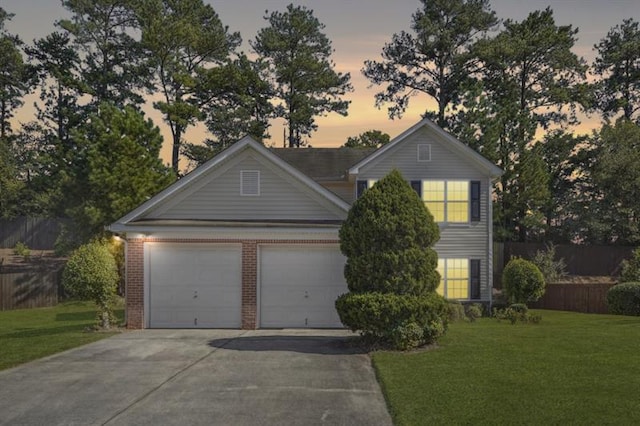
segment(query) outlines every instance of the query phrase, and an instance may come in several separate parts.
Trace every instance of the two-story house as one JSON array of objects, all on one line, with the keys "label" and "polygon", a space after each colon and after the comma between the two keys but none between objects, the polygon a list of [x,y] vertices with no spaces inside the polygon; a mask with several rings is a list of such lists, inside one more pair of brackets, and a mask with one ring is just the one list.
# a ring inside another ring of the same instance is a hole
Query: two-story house
[{"label": "two-story house", "polygon": [[128,328],[237,328],[342,327],[334,307],[335,298],[348,290],[343,275],[345,259],[339,251],[338,231],[356,197],[393,169],[398,169],[422,198],[440,226],[441,237],[435,248],[439,257],[438,267],[442,278],[438,291],[449,299],[491,303],[492,271],[492,181],[502,173],[500,169],[425,118],[378,150],[339,148],[268,149],[247,136],[111,225],[109,229],[126,237],[126,313]]}]

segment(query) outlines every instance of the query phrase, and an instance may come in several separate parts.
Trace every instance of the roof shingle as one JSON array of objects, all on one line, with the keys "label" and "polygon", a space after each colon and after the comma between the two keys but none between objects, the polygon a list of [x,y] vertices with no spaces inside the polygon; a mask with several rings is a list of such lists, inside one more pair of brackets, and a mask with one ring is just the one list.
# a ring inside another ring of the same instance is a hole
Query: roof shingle
[{"label": "roof shingle", "polygon": [[346,179],[348,169],[375,151],[375,148],[350,148],[343,147],[339,148],[271,148],[272,152],[291,165],[314,180],[317,181],[333,181]]}]

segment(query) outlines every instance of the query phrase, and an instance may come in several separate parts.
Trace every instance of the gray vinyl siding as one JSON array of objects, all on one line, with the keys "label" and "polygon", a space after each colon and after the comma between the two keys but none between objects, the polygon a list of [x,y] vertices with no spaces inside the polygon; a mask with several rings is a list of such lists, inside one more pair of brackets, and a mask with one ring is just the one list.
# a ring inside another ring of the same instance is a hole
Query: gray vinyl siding
[{"label": "gray vinyl siding", "polygon": [[481,289],[481,300],[486,301],[490,300],[491,295],[492,283],[489,279],[489,274],[490,258],[487,232],[482,232],[483,226],[477,225],[472,225],[468,227],[441,227],[441,239],[436,243],[435,248],[439,258],[454,258],[479,259],[481,266],[481,277],[480,281]]},{"label": "gray vinyl siding", "polygon": [[[360,169],[357,179],[380,179],[386,175],[395,168],[399,170],[408,181],[422,179],[456,179],[483,180],[486,176],[475,163],[449,148],[443,140],[425,127],[419,129],[384,154],[373,160]],[[431,162],[417,162],[417,144],[431,144]]]},{"label": "gray vinyl siding", "polygon": [[[185,191],[175,195],[149,212],[144,218],[152,219],[230,220],[342,220],[347,216],[316,192],[272,164],[247,150],[220,168],[214,170],[207,175],[200,177],[198,182]],[[260,196],[240,196],[240,175],[242,170],[260,170]]]},{"label": "gray vinyl siding", "polygon": [[481,263],[481,300],[486,301],[491,299],[492,283],[490,276],[491,256],[490,251],[492,247],[490,240],[489,202],[490,196],[487,178],[481,180],[481,186],[480,221],[466,224],[440,224],[440,239],[436,244],[435,248],[440,258],[456,258],[479,259]]},{"label": "gray vinyl siding", "polygon": [[[481,221],[464,224],[440,224],[441,237],[435,248],[440,258],[456,258],[477,259],[481,261],[481,301],[491,301],[492,282],[490,276],[491,266],[491,221],[489,215],[491,195],[490,178],[472,161],[449,149],[444,141],[425,128],[421,128],[383,155],[360,168],[357,180],[380,179],[394,169],[398,169],[407,181],[436,179],[441,180],[476,180],[481,182]],[[431,162],[417,162],[417,144],[431,144]]]}]

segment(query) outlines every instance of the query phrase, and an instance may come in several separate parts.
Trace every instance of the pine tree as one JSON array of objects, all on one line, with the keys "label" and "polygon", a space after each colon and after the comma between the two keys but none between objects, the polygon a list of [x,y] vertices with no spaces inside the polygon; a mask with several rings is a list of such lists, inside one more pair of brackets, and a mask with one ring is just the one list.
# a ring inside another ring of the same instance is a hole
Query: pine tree
[{"label": "pine tree", "polygon": [[330,57],[333,50],[330,41],[322,31],[325,26],[313,15],[313,11],[301,6],[294,6],[290,3],[285,12],[273,12],[264,18],[269,21],[270,26],[260,30],[251,45],[261,59],[268,63],[272,82],[275,88],[275,93],[280,102],[276,109],[276,115],[283,118],[287,121],[289,133],[288,140],[290,148],[304,145],[304,139],[317,129],[315,118],[333,112],[346,116],[348,111],[349,101],[345,101],[340,98],[352,89],[349,73],[344,74],[335,71]]},{"label": "pine tree", "polygon": [[376,106],[380,107],[389,103],[388,113],[391,118],[400,117],[408,107],[410,98],[419,93],[423,93],[434,99],[438,104],[436,112],[427,110],[425,115],[432,117],[443,129],[448,127],[447,111],[457,106],[460,100],[460,95],[477,68],[477,60],[470,54],[471,48],[478,37],[496,25],[498,21],[487,0],[421,0],[422,8],[412,16],[411,32],[402,32],[393,36],[392,41],[384,46],[382,52],[383,61],[366,60],[363,74],[376,85],[387,84],[386,89],[376,94]]}]

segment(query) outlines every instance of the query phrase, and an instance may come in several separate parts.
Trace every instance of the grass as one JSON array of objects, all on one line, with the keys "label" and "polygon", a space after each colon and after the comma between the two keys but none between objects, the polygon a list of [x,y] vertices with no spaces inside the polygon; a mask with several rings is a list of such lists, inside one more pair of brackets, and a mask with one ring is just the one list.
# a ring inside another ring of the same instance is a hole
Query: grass
[{"label": "grass", "polygon": [[[91,302],[80,302],[76,301],[62,303],[54,307],[6,311],[0,312],[0,370],[5,369],[46,356],[105,338],[115,333],[89,332],[84,330],[95,324],[96,314],[95,305]],[[115,314],[121,319],[124,311],[118,310]]]},{"label": "grass", "polygon": [[411,353],[376,352],[373,356],[373,363],[396,425],[451,424],[534,425],[549,424],[603,425],[608,424],[640,424],[640,412],[637,408],[640,385],[640,317],[596,315],[551,311],[533,311],[543,317],[541,324],[512,324],[491,319],[482,319],[475,323],[453,323],[436,349]]}]

